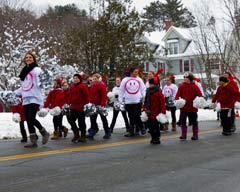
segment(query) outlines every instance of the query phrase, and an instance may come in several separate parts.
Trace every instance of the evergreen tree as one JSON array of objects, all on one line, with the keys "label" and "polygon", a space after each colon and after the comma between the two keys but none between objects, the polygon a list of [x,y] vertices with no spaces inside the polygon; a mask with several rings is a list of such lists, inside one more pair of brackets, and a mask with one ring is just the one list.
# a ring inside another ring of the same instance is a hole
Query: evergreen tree
[{"label": "evergreen tree", "polygon": [[159,31],[163,30],[164,26],[165,19],[171,19],[174,24],[174,26],[187,28],[196,26],[196,22],[194,17],[190,11],[187,8],[183,7],[181,0],[166,0],[166,3],[163,3],[158,0],[158,1],[153,2],[148,6],[147,6],[143,9],[146,11],[142,14],[142,18],[143,18],[148,31],[161,30]]},{"label": "evergreen tree", "polygon": [[101,72],[103,75],[113,77],[117,74],[122,74],[130,66],[143,67],[143,62],[151,57],[151,53],[146,44],[142,43],[141,39],[143,35],[144,27],[136,10],[132,9],[130,0],[107,0],[105,3],[106,6],[97,19],[93,19],[83,28],[79,30],[75,30],[70,33],[67,40],[70,46],[74,44],[72,51],[74,51],[73,56],[75,58],[80,59],[78,52],[83,54],[81,54],[83,60],[79,62],[81,70],[85,68],[87,73],[96,72],[94,71]]}]

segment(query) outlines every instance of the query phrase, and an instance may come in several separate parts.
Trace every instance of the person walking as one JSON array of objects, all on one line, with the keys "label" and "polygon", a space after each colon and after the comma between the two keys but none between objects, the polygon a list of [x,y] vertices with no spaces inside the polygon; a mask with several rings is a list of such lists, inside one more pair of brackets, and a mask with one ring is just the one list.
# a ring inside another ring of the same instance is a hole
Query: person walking
[{"label": "person walking", "polygon": [[[74,136],[72,139],[72,142],[86,142],[86,125],[85,120],[84,105],[85,105],[90,102],[89,101],[89,94],[88,87],[84,84],[82,82],[82,78],[80,74],[75,74],[73,77],[73,84],[70,88],[69,99],[70,110],[69,119],[68,117]],[[78,126],[77,128],[76,120],[78,120]],[[81,134],[80,136],[79,132],[80,130]]]},{"label": "person walking", "polygon": [[234,110],[234,106],[236,101],[240,101],[240,93],[238,89],[234,84],[229,81],[229,79],[224,76],[220,76],[222,77],[219,77],[219,86],[215,95],[213,96],[212,103],[219,102],[221,107],[220,116],[223,129],[222,133],[224,136],[228,136],[232,134],[232,130],[231,130],[233,125],[232,116],[232,110]]},{"label": "person walking", "polygon": [[149,84],[149,88],[147,88],[145,100],[144,104],[144,108],[147,115],[148,116],[147,125],[149,129],[149,133],[151,134],[151,139],[150,143],[153,144],[159,144],[161,143],[160,138],[161,135],[159,127],[159,123],[157,119],[155,118],[160,114],[166,114],[166,108],[165,104],[164,97],[158,85],[159,83],[159,79],[158,77],[154,77],[154,78],[148,80]]},{"label": "person walking", "polygon": [[197,122],[198,114],[197,116],[198,109],[193,106],[193,101],[198,95],[198,97],[202,97],[202,95],[199,88],[198,87],[194,82],[194,77],[192,73],[185,73],[184,76],[184,81],[179,87],[176,96],[176,103],[181,98],[185,100],[186,101],[185,105],[181,108],[180,109],[181,133],[180,140],[185,141],[187,138],[187,126],[186,122],[187,118],[189,119],[189,123],[192,125],[193,135],[190,140],[198,140],[198,120]]},{"label": "person walking", "polygon": [[26,121],[25,114],[24,116],[24,111],[22,103],[22,99],[20,96],[19,98],[21,102],[17,105],[12,105],[11,108],[13,114],[12,118],[14,122],[19,123],[20,130],[22,138],[21,141],[23,143],[27,142],[27,135],[24,124],[24,121]]},{"label": "person walking", "polygon": [[[97,107],[105,108],[107,103],[107,88],[105,84],[101,81],[101,75],[97,73],[94,73],[92,77],[93,79],[91,80],[93,80],[89,89],[90,101],[90,103],[94,104]],[[91,115],[90,118],[91,126],[88,132],[87,138],[92,140],[97,132],[98,131],[98,127],[97,120],[98,113]],[[103,139],[110,139],[111,137],[111,133],[106,116],[100,112],[99,114],[101,118],[102,121],[105,134],[103,137]]]},{"label": "person walking", "polygon": [[123,136],[128,137],[132,137],[135,135],[139,135],[139,129],[143,135],[147,133],[140,118],[141,114],[142,103],[144,100],[146,92],[146,87],[142,79],[138,77],[138,69],[134,68],[131,68],[129,72],[130,72],[130,77],[125,77],[122,81],[120,85],[119,94],[119,102],[121,103],[125,103],[125,107],[128,114],[129,119],[130,123],[129,132]]},{"label": "person walking", "polygon": [[[163,94],[165,98],[166,108],[167,110],[171,112],[172,124],[172,131],[176,131],[176,107],[174,102],[175,100],[176,94],[178,90],[178,88],[175,83],[175,80],[173,76],[168,76],[165,78],[166,84],[163,88]],[[164,126],[163,130],[166,131],[168,130],[168,124],[167,122]]]},{"label": "person walking", "polygon": [[[61,110],[64,103],[64,95],[61,87],[62,81],[63,80],[59,78],[53,80],[53,89],[50,91],[44,104],[44,108],[49,108],[52,110],[54,110],[54,108],[57,108]],[[50,138],[53,140],[57,140],[62,136],[62,132],[66,131],[68,130],[65,130],[62,124],[63,116],[62,112],[60,110],[59,112],[61,113],[57,114],[53,114],[53,120],[54,130],[53,137]]]},{"label": "person walking", "polygon": [[[121,77],[116,77],[115,81],[116,85],[112,90],[113,96],[114,94],[113,107],[113,116],[112,121],[110,127],[111,132],[113,132],[114,127],[119,113],[120,111],[119,104],[120,106],[119,99],[119,90],[121,82]],[[122,109],[121,113],[125,123],[127,133],[129,130],[129,123],[126,111],[125,110],[123,111]]]},{"label": "person walking", "polygon": [[46,144],[48,142],[49,138],[49,134],[46,130],[36,118],[37,110],[38,112],[39,108],[43,106],[43,99],[42,92],[40,86],[41,84],[39,76],[40,76],[42,71],[38,65],[37,64],[36,58],[34,54],[30,52],[27,52],[24,58],[24,61],[25,65],[21,72],[19,76],[21,81],[21,87],[15,91],[15,95],[22,96],[23,102],[24,113],[26,118],[27,123],[30,136],[30,142],[23,146],[27,148],[37,147],[37,143],[38,137],[36,133],[36,130],[34,126],[36,126],[39,130],[42,136],[42,144]]}]

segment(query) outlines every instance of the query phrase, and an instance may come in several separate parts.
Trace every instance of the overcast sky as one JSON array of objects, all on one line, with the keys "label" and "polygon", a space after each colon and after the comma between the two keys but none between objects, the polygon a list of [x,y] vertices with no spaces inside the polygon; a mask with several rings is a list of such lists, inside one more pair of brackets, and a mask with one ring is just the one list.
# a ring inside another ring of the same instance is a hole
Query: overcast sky
[{"label": "overcast sky", "polygon": [[[56,5],[64,5],[74,3],[79,6],[80,10],[81,8],[83,9],[88,7],[90,0],[41,0],[35,1],[37,0],[31,0],[32,3],[38,7],[38,9],[46,8],[49,5],[53,6]],[[155,0],[153,0],[133,0],[133,2],[136,8],[141,11],[144,6],[151,4],[149,3]],[[182,0],[182,2],[186,7],[190,8],[194,5],[192,4],[198,0]]]}]

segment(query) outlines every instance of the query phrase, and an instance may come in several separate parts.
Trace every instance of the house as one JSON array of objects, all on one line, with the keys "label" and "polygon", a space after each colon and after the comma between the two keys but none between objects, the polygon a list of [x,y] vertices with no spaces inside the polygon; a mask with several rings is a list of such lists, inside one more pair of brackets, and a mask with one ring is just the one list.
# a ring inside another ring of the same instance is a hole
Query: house
[{"label": "house", "polygon": [[[146,61],[145,66],[145,71],[156,71],[160,68],[163,68],[165,74],[171,74],[183,76],[184,73],[190,71],[195,74],[201,73],[200,77],[204,77],[207,84],[205,69],[205,66],[202,61],[203,54],[207,54],[206,52],[199,53],[199,45],[194,39],[194,32],[196,32],[196,28],[190,28],[188,29],[176,27],[172,25],[168,25],[168,28],[163,31],[159,32],[153,32],[144,34],[150,41],[158,44],[159,45],[154,54],[155,61],[153,62]],[[211,63],[211,73],[217,75],[217,76],[210,76],[213,80],[214,88],[218,80],[218,75],[222,74],[221,67],[221,63],[215,55],[219,55],[214,48],[208,50],[208,55],[212,55],[209,60]]]}]

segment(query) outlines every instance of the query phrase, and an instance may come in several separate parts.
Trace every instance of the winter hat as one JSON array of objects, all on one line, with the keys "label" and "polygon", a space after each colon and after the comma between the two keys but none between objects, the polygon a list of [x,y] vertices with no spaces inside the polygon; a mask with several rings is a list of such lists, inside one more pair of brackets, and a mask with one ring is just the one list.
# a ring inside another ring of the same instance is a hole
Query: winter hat
[{"label": "winter hat", "polygon": [[77,77],[80,81],[81,83],[82,79],[82,78],[80,74],[74,74],[73,78],[74,77]]},{"label": "winter hat", "polygon": [[154,78],[149,79],[148,83],[149,81],[149,85],[150,84],[158,85],[159,83],[159,78],[156,76],[154,76]]},{"label": "winter hat", "polygon": [[228,81],[228,79],[226,77],[222,76],[219,77],[219,82],[222,82],[227,83]]},{"label": "winter hat", "polygon": [[62,78],[57,78],[53,80],[57,82],[57,88],[61,88],[62,84],[62,80],[63,82]]},{"label": "winter hat", "polygon": [[199,82],[200,82],[200,79],[196,77],[194,77],[194,81]]},{"label": "winter hat", "polygon": [[194,79],[194,77],[192,73],[188,72],[184,74],[184,78],[187,78],[191,81],[195,80]]}]

